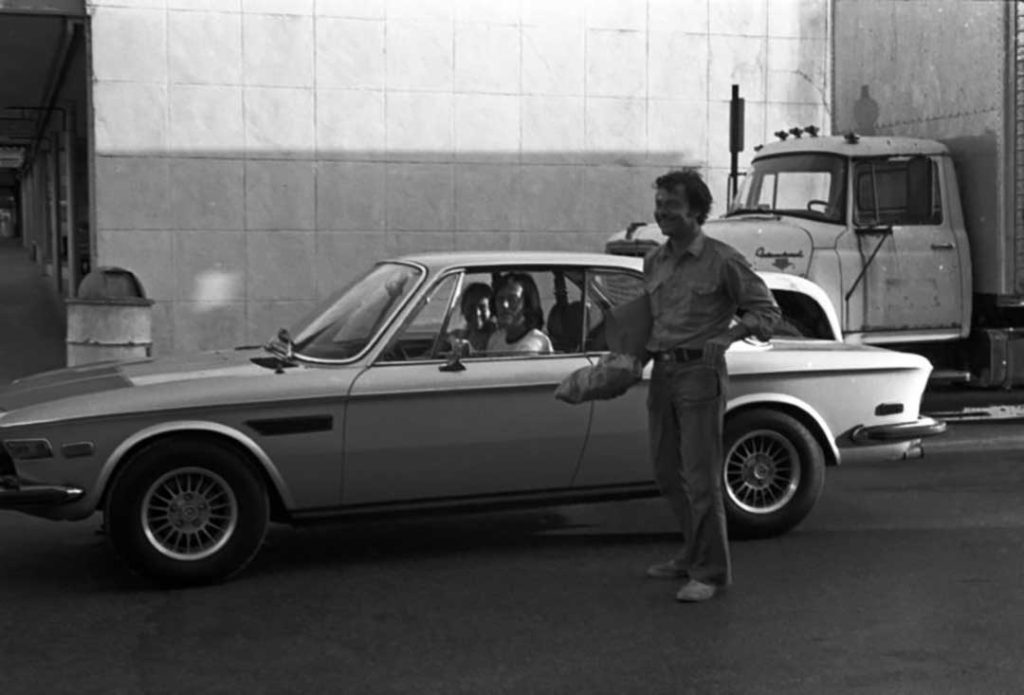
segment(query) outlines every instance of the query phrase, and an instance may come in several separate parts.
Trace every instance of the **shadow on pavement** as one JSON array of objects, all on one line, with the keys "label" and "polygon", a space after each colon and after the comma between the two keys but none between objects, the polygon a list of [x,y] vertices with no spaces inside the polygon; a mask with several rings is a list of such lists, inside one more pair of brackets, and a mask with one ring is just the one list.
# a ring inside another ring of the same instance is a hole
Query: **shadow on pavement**
[{"label": "shadow on pavement", "polygon": [[676,532],[644,529],[623,532],[583,521],[561,508],[520,512],[500,512],[376,521],[331,522],[301,527],[273,526],[264,547],[247,573],[264,575],[315,567],[325,569],[388,561],[414,561],[425,558],[440,558],[478,552],[482,554],[535,547],[595,546],[624,543],[671,543],[677,536]]}]

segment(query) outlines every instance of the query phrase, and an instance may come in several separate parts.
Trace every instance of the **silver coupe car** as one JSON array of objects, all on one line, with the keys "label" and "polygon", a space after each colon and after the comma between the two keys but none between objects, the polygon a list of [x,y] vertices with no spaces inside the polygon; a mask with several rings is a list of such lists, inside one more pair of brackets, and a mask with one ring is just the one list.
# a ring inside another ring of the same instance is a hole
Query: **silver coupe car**
[{"label": "silver coupe car", "polygon": [[[607,310],[643,292],[641,259],[607,254],[494,252],[421,254],[381,262],[265,346],[129,362],[105,362],[52,371],[17,380],[0,392],[0,507],[52,519],[84,519],[102,511],[108,538],[129,567],[163,584],[193,584],[222,580],[240,571],[258,552],[271,521],[292,522],[410,512],[472,510],[631,498],[656,494],[648,453],[645,382],[616,399],[569,405],[552,397],[557,384],[574,370],[594,363],[606,350],[604,320]],[[770,344],[738,343],[730,349],[724,476],[730,531],[736,535],[767,536],[784,533],[808,515],[822,490],[825,468],[852,459],[898,459],[921,454],[920,439],[943,431],[943,423],[919,416],[920,399],[932,366],[919,356],[841,343],[835,312],[818,286],[793,276],[764,274],[786,317]],[[471,286],[492,287],[510,272],[531,277],[539,300],[543,350],[510,353],[463,349],[470,316],[462,299]]]}]

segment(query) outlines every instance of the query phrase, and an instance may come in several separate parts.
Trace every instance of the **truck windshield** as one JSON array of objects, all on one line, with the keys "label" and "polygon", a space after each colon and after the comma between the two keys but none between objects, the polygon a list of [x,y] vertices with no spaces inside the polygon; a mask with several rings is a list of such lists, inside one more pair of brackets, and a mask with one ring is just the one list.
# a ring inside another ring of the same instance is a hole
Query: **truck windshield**
[{"label": "truck windshield", "polygon": [[832,154],[801,153],[769,157],[755,161],[747,175],[727,216],[755,212],[789,215],[838,224],[844,224],[845,212],[846,162],[844,158]]}]

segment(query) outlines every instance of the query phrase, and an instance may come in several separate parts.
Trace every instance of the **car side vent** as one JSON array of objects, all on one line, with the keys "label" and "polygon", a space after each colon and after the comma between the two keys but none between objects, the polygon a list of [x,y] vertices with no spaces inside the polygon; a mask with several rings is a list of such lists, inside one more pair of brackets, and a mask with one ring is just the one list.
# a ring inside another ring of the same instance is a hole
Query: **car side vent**
[{"label": "car side vent", "polygon": [[892,415],[904,412],[904,405],[901,403],[883,403],[876,406],[875,413],[876,416]]}]

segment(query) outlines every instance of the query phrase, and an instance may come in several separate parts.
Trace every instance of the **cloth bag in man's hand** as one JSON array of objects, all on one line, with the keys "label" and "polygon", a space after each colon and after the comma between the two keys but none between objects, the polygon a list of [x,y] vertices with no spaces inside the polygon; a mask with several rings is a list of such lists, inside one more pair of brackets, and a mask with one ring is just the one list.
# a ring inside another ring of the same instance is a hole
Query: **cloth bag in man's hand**
[{"label": "cloth bag in man's hand", "polygon": [[610,399],[623,394],[634,384],[642,379],[643,365],[636,356],[618,353],[609,353],[602,356],[596,364],[578,369],[565,378],[556,388],[555,398],[573,404],[596,399]]},{"label": "cloth bag in man's hand", "polygon": [[649,356],[645,347],[651,328],[651,317],[649,299],[646,293],[629,302],[605,313],[605,336],[611,352],[601,357],[596,364],[578,369],[564,379],[555,390],[555,397],[568,403],[575,404],[591,400],[611,399],[621,395],[642,379],[643,367]]}]

